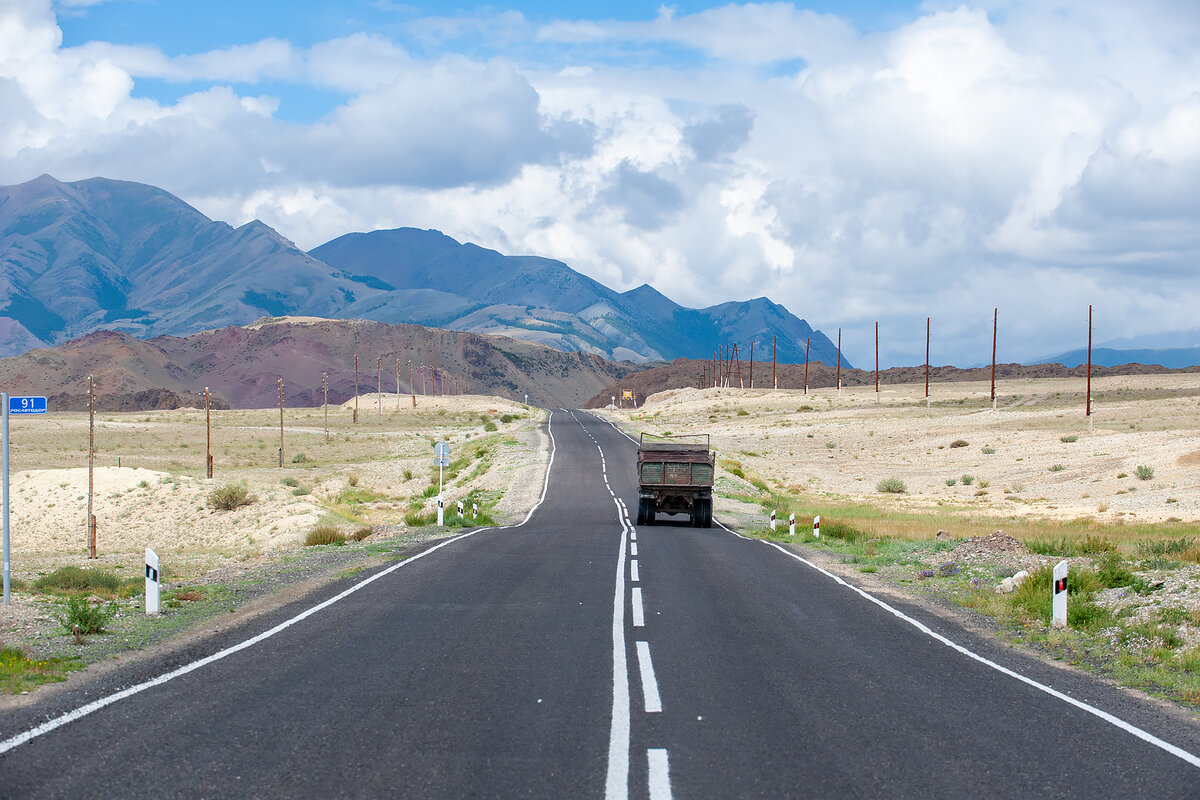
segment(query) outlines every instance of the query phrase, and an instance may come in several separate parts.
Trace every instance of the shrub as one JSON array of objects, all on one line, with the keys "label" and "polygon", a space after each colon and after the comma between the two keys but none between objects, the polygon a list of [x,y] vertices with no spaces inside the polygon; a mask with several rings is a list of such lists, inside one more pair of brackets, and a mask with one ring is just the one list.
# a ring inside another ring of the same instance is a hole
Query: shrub
[{"label": "shrub", "polygon": [[404,481],[410,481],[413,477],[413,473],[411,469],[406,469],[402,472]]},{"label": "shrub", "polygon": [[957,483],[957,478],[952,477],[945,480],[945,485],[949,487],[955,486]]},{"label": "shrub", "polygon": [[1149,480],[1153,478],[1155,473],[1154,468],[1144,465],[1136,466],[1135,473],[1140,480]]},{"label": "shrub", "polygon": [[83,637],[88,634],[98,634],[104,632],[107,624],[116,614],[116,605],[112,603],[106,605],[99,603],[93,605],[84,597],[74,596],[69,598],[67,605],[62,611],[54,613],[54,617],[67,632],[73,634],[78,642],[82,642]]},{"label": "shrub", "polygon": [[1064,443],[1072,443],[1078,440],[1078,435],[1065,435],[1060,437],[1060,441]]},{"label": "shrub", "polygon": [[483,429],[488,432],[494,432],[498,430],[497,425],[493,422],[489,420],[484,424]]},{"label": "shrub", "polygon": [[360,528],[353,533],[353,538],[357,541],[362,541],[370,536],[373,532],[372,528],[364,526]]},{"label": "shrub", "polygon": [[877,491],[885,493],[904,493],[908,491],[906,485],[901,479],[894,477],[890,477],[880,481],[877,485]]},{"label": "shrub", "polygon": [[968,486],[972,484],[975,479],[973,475],[967,474],[962,475],[960,480],[964,486]]},{"label": "shrub", "polygon": [[834,442],[826,442],[825,447],[828,449],[835,449],[838,445]]},{"label": "shrub", "polygon": [[286,477],[281,480],[281,485],[289,487],[295,487],[299,486],[299,482],[296,478],[290,477]]},{"label": "shrub", "polygon": [[737,412],[737,416],[749,416],[749,412],[744,409],[738,409]]},{"label": "shrub", "polygon": [[949,448],[958,448],[967,447],[969,443],[961,438],[950,443]]},{"label": "shrub", "polygon": [[208,506],[213,509],[230,511],[254,502],[257,498],[250,494],[246,482],[230,483],[213,490],[208,496],[207,501]]},{"label": "shrub", "polygon": [[303,463],[307,463],[311,460],[302,451],[291,458],[291,463],[301,464]]},{"label": "shrub", "polygon": [[419,510],[412,510],[404,516],[405,523],[411,527],[421,527],[426,525],[433,524],[436,520],[436,511],[432,512],[423,512]]},{"label": "shrub", "polygon": [[121,580],[113,573],[95,569],[87,569],[74,566],[63,566],[35,581],[34,588],[38,590],[56,590],[66,592],[86,592],[90,593],[107,592],[117,592]]},{"label": "shrub", "polygon": [[505,413],[500,418],[500,423],[509,423],[518,418],[513,415]]},{"label": "shrub", "polygon": [[292,490],[291,494],[294,496],[305,496],[311,493],[311,489],[307,487],[302,486],[298,486]]},{"label": "shrub", "polygon": [[1065,470],[1065,466],[1061,463],[1057,463],[1051,466],[1047,469],[1051,472],[1059,472]]},{"label": "shrub", "polygon": [[981,447],[981,452],[984,454],[995,454],[996,451],[994,447],[989,445]]},{"label": "shrub", "polygon": [[306,536],[304,546],[335,545],[344,544],[346,537],[335,525],[327,522],[323,522],[317,524]]},{"label": "shrub", "polygon": [[938,568],[938,575],[942,577],[950,577],[958,574],[960,570],[958,564],[953,561],[952,561],[941,564]]},{"label": "shrub", "polygon": [[359,475],[352,473],[347,477],[347,482],[350,487],[356,487],[359,482]]}]

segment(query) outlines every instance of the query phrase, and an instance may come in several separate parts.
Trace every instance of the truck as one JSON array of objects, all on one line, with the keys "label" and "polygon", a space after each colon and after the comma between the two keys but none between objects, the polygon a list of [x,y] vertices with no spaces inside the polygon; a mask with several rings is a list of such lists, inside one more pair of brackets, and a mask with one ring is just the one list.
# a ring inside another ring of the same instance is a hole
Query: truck
[{"label": "truck", "polygon": [[715,456],[710,449],[709,435],[705,434],[686,436],[663,437],[642,433],[639,438],[637,461],[639,496],[637,519],[638,525],[654,525],[658,512],[673,516],[683,514],[689,515],[692,527],[709,528],[712,524],[712,492],[714,477]]}]

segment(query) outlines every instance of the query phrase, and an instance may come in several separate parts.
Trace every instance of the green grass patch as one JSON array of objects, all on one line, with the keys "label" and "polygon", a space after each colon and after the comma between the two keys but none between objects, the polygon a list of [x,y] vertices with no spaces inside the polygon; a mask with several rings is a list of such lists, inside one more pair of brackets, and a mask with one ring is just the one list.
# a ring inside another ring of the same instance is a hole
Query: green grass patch
[{"label": "green grass patch", "polygon": [[9,694],[18,694],[29,691],[45,683],[64,681],[69,673],[83,668],[85,664],[80,658],[68,658],[30,659],[20,648],[7,646],[0,649],[0,689]]}]

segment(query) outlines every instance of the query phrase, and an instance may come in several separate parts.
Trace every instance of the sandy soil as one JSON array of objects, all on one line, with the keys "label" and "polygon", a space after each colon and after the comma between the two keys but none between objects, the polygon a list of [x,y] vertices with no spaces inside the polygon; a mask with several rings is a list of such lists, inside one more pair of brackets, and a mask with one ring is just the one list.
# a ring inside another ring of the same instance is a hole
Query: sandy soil
[{"label": "sandy soil", "polygon": [[[540,494],[549,443],[538,427],[544,413],[499,398],[472,396],[419,398],[414,410],[409,397],[384,394],[382,415],[375,394],[359,397],[359,423],[352,422],[353,401],[329,409],[330,438],[325,437],[324,409],[286,409],[284,416],[284,468],[278,467],[279,413],[276,409],[213,412],[214,479],[204,478],[205,432],[203,410],[96,415],[97,456],[93,477],[93,512],[98,520],[98,548],[103,554],[139,552],[150,546],[163,553],[210,552],[243,557],[269,550],[300,546],[306,533],[321,519],[330,519],[350,530],[365,524],[400,525],[414,500],[432,508],[436,500],[420,498],[434,474],[432,444],[440,439],[450,443],[452,459],[487,445],[490,466],[479,475],[470,470],[445,488],[448,506],[474,489],[500,496],[493,514],[506,520],[521,518]],[[11,488],[11,533],[15,574],[22,577],[22,555],[36,553],[39,566],[60,555],[73,562],[83,555],[86,541],[88,415],[52,412],[45,417],[14,419]],[[216,487],[244,480],[257,500],[235,511],[212,510],[205,501]],[[371,495],[349,509],[338,497],[353,487]],[[495,433],[483,430],[485,417],[499,428]],[[522,417],[508,423],[499,422],[503,413]]]},{"label": "sandy soil", "polygon": [[[721,459],[732,459],[774,484],[839,499],[864,500],[888,508],[939,507],[962,510],[976,516],[1033,516],[1057,519],[1088,517],[1109,521],[1200,520],[1200,374],[1094,378],[1091,426],[1084,412],[1084,382],[1077,379],[998,382],[996,410],[992,410],[989,382],[933,384],[928,407],[922,385],[884,386],[877,397],[873,387],[816,390],[682,389],[652,395],[640,409],[600,411],[632,427],[663,434],[709,433]],[[904,481],[908,491],[901,495],[883,494],[875,488],[881,480],[894,477]],[[1153,468],[1153,478],[1142,480],[1137,477],[1137,466]],[[974,479],[964,486],[964,474]]]}]

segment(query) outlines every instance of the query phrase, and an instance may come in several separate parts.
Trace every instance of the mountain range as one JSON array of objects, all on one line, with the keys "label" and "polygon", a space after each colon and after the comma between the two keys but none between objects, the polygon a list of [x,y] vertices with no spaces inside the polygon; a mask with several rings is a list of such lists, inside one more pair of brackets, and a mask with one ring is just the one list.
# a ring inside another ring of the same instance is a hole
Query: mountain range
[{"label": "mountain range", "polygon": [[509,256],[432,231],[407,228],[347,234],[306,253],[264,223],[253,221],[237,228],[212,219],[160,188],[99,177],[65,184],[45,174],[32,181],[0,190],[0,355],[13,355],[109,329],[141,338],[188,335],[199,331],[244,325],[262,317],[291,315],[415,324],[468,332],[495,333],[617,361],[647,362],[685,357],[707,359],[724,343],[756,341],[765,353],[777,336],[779,362],[803,362],[806,339],[812,338],[812,361],[837,362],[836,346],[823,334],[766,297],[696,309],[678,305],[648,285],[619,293],[555,260],[533,256]]}]

